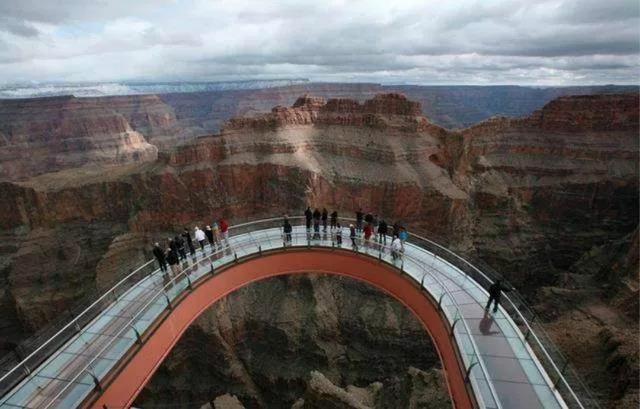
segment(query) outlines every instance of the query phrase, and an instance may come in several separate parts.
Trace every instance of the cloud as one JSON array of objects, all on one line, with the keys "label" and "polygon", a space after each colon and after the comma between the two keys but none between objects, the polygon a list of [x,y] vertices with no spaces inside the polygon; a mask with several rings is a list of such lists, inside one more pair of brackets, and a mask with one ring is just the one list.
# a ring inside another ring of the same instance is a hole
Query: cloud
[{"label": "cloud", "polygon": [[161,0],[90,2],[75,0],[44,2],[33,0],[4,0],[0,7],[0,82],[21,81],[106,81],[139,80],[159,81],[230,80],[252,78],[308,77],[313,80],[421,83],[476,83],[561,84],[613,82],[637,83],[640,64],[640,7],[637,1],[615,0],[606,2],[591,0],[492,1],[468,0],[452,2],[416,0],[389,1],[333,0],[322,2],[237,0],[233,2],[200,0],[177,1]]}]

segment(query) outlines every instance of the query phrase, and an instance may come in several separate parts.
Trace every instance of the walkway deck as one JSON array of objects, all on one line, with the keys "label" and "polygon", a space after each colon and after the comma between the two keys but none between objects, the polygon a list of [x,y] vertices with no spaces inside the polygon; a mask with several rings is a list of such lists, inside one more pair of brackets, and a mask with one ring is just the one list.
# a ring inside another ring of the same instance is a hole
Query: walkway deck
[{"label": "walkway deck", "polygon": [[[182,275],[172,283],[157,270],[133,285],[45,361],[0,400],[0,408],[72,408],[82,404],[134,345],[138,337],[143,336],[173,300],[179,298],[191,284],[210,273],[212,264],[216,269],[239,258],[270,249],[283,248],[281,228],[263,228],[256,224],[256,230],[231,236],[227,251],[211,257],[210,250],[204,255],[198,253],[198,262],[190,263],[189,274]],[[446,316],[454,330],[454,339],[463,355],[465,369],[470,368],[470,382],[480,407],[493,408],[562,408],[567,407],[559,393],[554,390],[552,383],[518,327],[502,308],[496,314],[488,314],[483,310],[488,295],[481,285],[447,261],[416,245],[407,243],[403,261],[393,261],[388,251],[377,246],[367,247],[361,246],[359,251],[397,266],[420,282],[433,299],[439,301]],[[331,234],[321,234],[320,239],[308,241],[307,232],[301,227],[295,227],[292,246],[334,246]],[[351,248],[348,232],[345,228],[343,248]],[[168,284],[168,291],[161,291]]]}]

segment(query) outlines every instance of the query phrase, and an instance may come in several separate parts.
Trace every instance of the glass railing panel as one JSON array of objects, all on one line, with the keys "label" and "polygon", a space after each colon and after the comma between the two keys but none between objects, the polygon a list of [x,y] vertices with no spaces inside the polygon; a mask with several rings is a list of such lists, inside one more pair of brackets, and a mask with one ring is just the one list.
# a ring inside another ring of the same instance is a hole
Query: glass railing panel
[{"label": "glass railing panel", "polygon": [[65,394],[57,400],[57,404],[52,407],[59,408],[69,408],[78,407],[89,393],[91,393],[95,387],[92,378],[88,374],[82,377],[81,377],[79,382],[75,382],[71,387],[69,387]]},{"label": "glass railing panel", "polygon": [[102,379],[108,372],[112,368],[116,365],[117,361],[115,360],[102,357],[95,357],[95,358],[89,367],[90,372],[94,374],[98,379]]},{"label": "glass railing panel", "polygon": [[481,407],[489,409],[497,409],[497,405],[493,397],[492,392],[487,381],[485,379],[474,377],[472,381],[475,385],[475,389],[479,392],[478,400],[481,400]]}]

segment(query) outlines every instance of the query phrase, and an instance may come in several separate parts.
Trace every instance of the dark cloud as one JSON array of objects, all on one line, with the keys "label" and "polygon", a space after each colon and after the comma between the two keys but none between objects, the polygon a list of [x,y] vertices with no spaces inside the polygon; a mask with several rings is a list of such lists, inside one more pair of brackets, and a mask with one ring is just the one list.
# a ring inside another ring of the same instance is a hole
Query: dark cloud
[{"label": "dark cloud", "polygon": [[255,76],[263,78],[292,76],[323,80],[368,80],[372,81],[485,83],[511,81],[519,83],[547,83],[638,82],[640,50],[640,6],[637,0],[541,0],[467,1],[406,0],[398,3],[355,0],[347,2],[324,2],[236,0],[232,2],[200,0],[178,2],[159,0],[64,1],[6,0],[0,2],[0,72],[0,81],[65,79],[72,80],[221,80]]}]

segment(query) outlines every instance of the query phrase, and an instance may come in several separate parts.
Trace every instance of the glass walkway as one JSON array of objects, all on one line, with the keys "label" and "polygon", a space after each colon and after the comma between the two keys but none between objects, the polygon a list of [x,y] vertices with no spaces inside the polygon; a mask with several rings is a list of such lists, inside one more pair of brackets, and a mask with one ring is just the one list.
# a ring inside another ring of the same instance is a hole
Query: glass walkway
[{"label": "glass walkway", "polygon": [[[263,252],[283,249],[282,218],[257,221],[234,226],[227,244],[218,249],[207,248],[185,264],[181,273],[172,278],[156,269],[155,262],[150,261],[129,274],[73,320],[68,323],[0,378],[0,408],[70,408],[90,405],[90,397],[98,395],[114,376],[114,370],[135,353],[136,346],[144,342],[159,321],[195,286],[216,274],[216,270],[231,263],[242,261],[243,257],[259,255]],[[406,274],[425,290],[426,301],[437,304],[451,331],[451,339],[460,354],[460,365],[479,408],[587,408],[572,388],[561,365],[554,360],[526,318],[507,295],[497,313],[486,312],[484,306],[488,298],[486,288],[491,281],[478,270],[473,273],[459,266],[466,261],[445,248],[423,237],[412,235],[406,244],[403,256],[394,261],[389,247],[372,242],[369,246],[359,244],[357,253],[367,255],[398,269],[399,274]],[[302,226],[295,226],[289,247],[336,247],[335,234],[329,231],[316,237]],[[343,228],[343,249],[352,250],[348,229]]]}]

